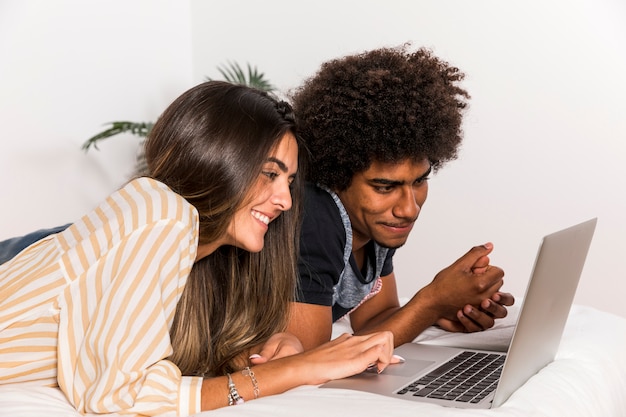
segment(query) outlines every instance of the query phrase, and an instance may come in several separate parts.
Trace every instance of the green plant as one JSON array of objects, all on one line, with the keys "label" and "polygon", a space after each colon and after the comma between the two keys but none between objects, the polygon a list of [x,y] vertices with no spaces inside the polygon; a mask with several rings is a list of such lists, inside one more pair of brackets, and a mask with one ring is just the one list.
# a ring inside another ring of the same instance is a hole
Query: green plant
[{"label": "green plant", "polygon": [[[275,91],[275,87],[270,82],[265,79],[264,73],[260,73],[256,68],[247,63],[247,75],[236,62],[228,62],[228,65],[217,66],[217,68],[226,81],[236,84],[246,85],[257,88],[264,91],[271,92]],[[211,80],[208,76],[206,80]]]},{"label": "green plant", "polygon": [[142,122],[120,121],[109,122],[110,127],[88,139],[82,146],[82,150],[87,150],[92,146],[98,150],[97,142],[103,139],[109,138],[109,137],[128,132],[139,137],[146,137],[154,124],[153,122]]},{"label": "green plant", "polygon": [[[247,73],[242,69],[238,63],[234,62],[228,62],[228,64],[216,67],[226,81],[236,84],[246,85],[260,89],[269,92],[275,91],[275,87],[266,79],[264,73],[260,73],[256,68],[247,63]],[[97,145],[102,140],[124,133],[130,133],[141,138],[145,138],[155,123],[152,122],[114,121],[104,124],[108,127],[85,141],[82,146],[83,150],[87,151],[92,147],[99,149]],[[207,81],[212,79],[206,76]]]}]

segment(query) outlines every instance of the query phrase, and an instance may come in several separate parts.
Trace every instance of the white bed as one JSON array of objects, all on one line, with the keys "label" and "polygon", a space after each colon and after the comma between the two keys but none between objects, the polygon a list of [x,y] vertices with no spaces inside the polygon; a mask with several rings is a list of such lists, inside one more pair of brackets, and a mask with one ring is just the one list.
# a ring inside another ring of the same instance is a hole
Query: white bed
[{"label": "white bed", "polygon": [[[612,417],[626,417],[626,319],[585,306],[573,305],[556,359],[528,381],[500,407],[492,410],[463,410],[410,402],[362,392],[334,389],[323,389],[313,386],[300,387],[278,396],[267,397],[241,405],[198,414],[197,416],[303,417],[312,416],[360,416],[364,417],[403,416],[453,417],[462,416],[488,416],[511,417],[515,416]],[[60,391],[50,388],[22,388],[15,386],[0,386],[0,416],[23,417],[73,417],[80,416],[66,401]],[[508,343],[516,313],[514,309],[509,317],[499,322],[493,329],[481,333],[464,335],[445,333],[433,328],[424,333],[418,340],[425,343],[448,344],[484,348],[496,347]],[[340,323],[335,326],[335,334],[347,329],[348,323]]]}]

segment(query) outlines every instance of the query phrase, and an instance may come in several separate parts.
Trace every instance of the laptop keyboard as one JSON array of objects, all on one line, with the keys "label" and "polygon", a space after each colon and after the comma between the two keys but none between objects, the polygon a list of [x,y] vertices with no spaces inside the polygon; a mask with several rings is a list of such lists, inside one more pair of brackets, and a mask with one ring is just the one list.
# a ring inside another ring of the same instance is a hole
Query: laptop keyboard
[{"label": "laptop keyboard", "polygon": [[439,399],[470,403],[478,403],[495,390],[501,373],[506,354],[496,354],[467,351],[463,351],[449,361],[422,377],[399,390],[397,394]]}]

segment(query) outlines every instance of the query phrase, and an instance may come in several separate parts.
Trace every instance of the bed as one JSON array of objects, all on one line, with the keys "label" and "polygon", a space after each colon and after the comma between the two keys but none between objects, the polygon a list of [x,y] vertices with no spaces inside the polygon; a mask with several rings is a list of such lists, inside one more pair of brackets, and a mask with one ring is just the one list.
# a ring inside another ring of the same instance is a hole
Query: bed
[{"label": "bed", "polygon": [[[279,396],[266,397],[237,406],[197,414],[196,417],[211,416],[267,417],[348,416],[376,417],[385,416],[424,416],[435,417],[486,416],[511,417],[515,416],[626,417],[626,318],[581,305],[574,305],[571,310],[559,349],[555,360],[530,379],[500,407],[492,410],[463,410],[410,402],[362,392],[339,389],[323,389],[316,386],[299,387]],[[6,385],[0,387],[0,416],[23,417],[74,417],[81,416],[67,402],[59,390],[52,388],[28,388]],[[517,312],[514,308],[508,318],[499,321],[493,329],[475,334],[450,334],[432,327],[415,340],[424,343],[483,348],[496,348],[507,344],[512,332]],[[334,329],[335,335],[350,329],[348,322],[338,322]]]}]

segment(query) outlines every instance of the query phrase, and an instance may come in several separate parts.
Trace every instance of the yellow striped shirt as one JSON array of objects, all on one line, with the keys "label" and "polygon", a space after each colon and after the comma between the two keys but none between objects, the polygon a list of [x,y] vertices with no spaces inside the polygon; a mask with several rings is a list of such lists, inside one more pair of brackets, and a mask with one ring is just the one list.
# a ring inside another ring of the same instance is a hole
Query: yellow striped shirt
[{"label": "yellow striped shirt", "polygon": [[0,383],[58,385],[78,411],[85,413],[109,413],[155,415],[189,415],[200,411],[201,378],[181,376],[179,369],[165,358],[172,353],[169,332],[177,304],[196,256],[198,240],[198,215],[193,206],[160,182],[145,177],[132,181],[106,199],[100,206],[64,231],[40,240],[0,267]]}]

